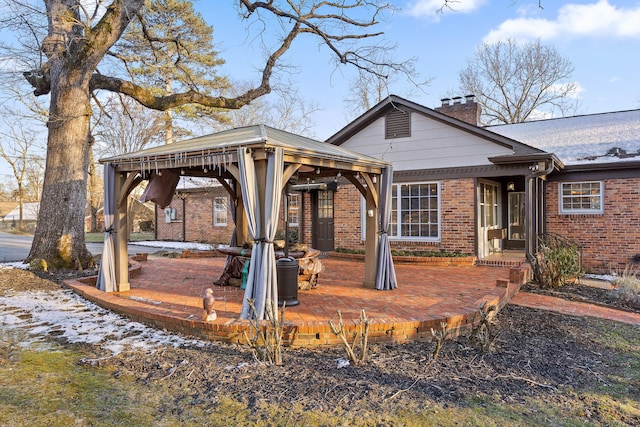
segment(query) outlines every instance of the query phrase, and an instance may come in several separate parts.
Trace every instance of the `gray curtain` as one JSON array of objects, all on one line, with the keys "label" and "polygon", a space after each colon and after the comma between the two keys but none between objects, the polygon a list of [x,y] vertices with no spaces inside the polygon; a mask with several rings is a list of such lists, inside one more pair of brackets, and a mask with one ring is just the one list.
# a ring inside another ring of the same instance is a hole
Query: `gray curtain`
[{"label": "gray curtain", "polygon": [[102,254],[96,287],[100,290],[106,292],[115,292],[115,278],[114,241],[113,228],[115,208],[115,167],[110,163],[104,164],[104,209],[103,207],[105,233],[104,246]]},{"label": "gray curtain", "polygon": [[[241,314],[241,318],[247,319],[253,316],[260,320],[266,319],[266,310],[267,304],[277,307],[277,279],[275,253],[273,242],[277,226],[282,187],[282,178],[284,162],[282,149],[278,148],[268,153],[265,189],[265,200],[259,200],[254,161],[250,151],[240,148],[238,152],[238,160],[243,198],[249,231],[254,240],[251,257],[250,265]],[[248,303],[248,299],[253,299],[257,313],[252,313]],[[264,218],[260,213],[264,211]],[[274,314],[277,317],[277,310]]]},{"label": "gray curtain", "polygon": [[[237,245],[237,235],[236,214],[237,208],[235,202],[235,200],[230,198],[230,211],[232,219],[234,223],[234,229],[231,236],[230,243],[230,247],[233,247]],[[224,266],[223,271],[226,271],[229,265],[236,256],[231,255],[227,255]]]},{"label": "gray curtain", "polygon": [[393,260],[391,253],[390,244],[388,234],[391,215],[393,172],[393,168],[391,166],[384,168],[381,179],[381,188],[379,198],[380,231],[376,278],[376,289],[381,290],[391,290],[397,288],[397,282]]}]

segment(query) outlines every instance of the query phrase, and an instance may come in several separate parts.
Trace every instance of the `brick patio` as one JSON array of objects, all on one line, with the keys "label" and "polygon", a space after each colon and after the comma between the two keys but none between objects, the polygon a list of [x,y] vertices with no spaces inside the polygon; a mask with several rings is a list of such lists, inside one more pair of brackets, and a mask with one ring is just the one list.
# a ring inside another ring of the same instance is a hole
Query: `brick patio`
[{"label": "brick patio", "polygon": [[[322,260],[326,270],[320,274],[318,289],[298,292],[299,306],[285,308],[285,340],[292,346],[327,346],[340,344],[340,340],[331,332],[328,320],[337,318],[337,310],[341,311],[347,327],[355,330],[362,308],[372,322],[369,341],[401,342],[431,337],[431,328],[439,328],[442,321],[455,330],[469,325],[474,314],[484,302],[502,307],[513,295],[519,287],[523,274],[514,274],[514,268],[489,266],[461,267],[435,267],[413,264],[396,264],[398,289],[391,291],[379,291],[363,288],[364,263],[358,261],[329,258]],[[65,282],[73,290],[99,305],[153,326],[205,339],[244,342],[242,331],[250,328],[250,322],[239,319],[243,292],[240,288],[213,286],[213,282],[222,272],[224,258],[199,258],[153,259],[133,265],[131,277],[131,291],[107,294],[94,289],[95,279]],[[211,287],[214,291],[217,320],[208,323],[202,320],[202,298],[205,289]]]}]

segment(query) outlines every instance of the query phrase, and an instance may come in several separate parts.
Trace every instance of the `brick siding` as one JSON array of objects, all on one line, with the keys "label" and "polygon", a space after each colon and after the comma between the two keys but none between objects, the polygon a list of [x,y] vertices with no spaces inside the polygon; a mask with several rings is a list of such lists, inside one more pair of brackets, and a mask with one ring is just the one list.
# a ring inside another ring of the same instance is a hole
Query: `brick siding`
[{"label": "brick siding", "polygon": [[[168,240],[198,242],[216,244],[229,244],[234,225],[230,210],[228,209],[227,216],[228,220],[226,226],[213,226],[213,203],[214,197],[229,197],[225,189],[216,187],[199,191],[181,192],[176,195],[169,207],[176,209],[176,219],[166,223],[164,210],[156,209],[157,239],[162,240]],[[183,215],[186,211],[186,223]]]},{"label": "brick siding", "polygon": [[[452,179],[440,181],[441,187],[441,240],[437,242],[391,241],[392,249],[407,250],[440,250],[475,254],[475,228],[474,217],[475,202],[474,179]],[[364,249],[364,242],[362,237],[361,216],[361,201],[360,194],[355,187],[350,184],[346,183],[340,186],[339,191],[334,194],[334,220],[335,246],[350,249]],[[308,243],[312,241],[312,224],[311,202],[309,193],[304,193],[303,211],[304,221],[304,241]]]},{"label": "brick siding", "polygon": [[434,110],[470,124],[477,125],[478,123],[481,111],[481,106],[475,101],[475,97],[471,96],[465,97],[465,102],[462,102],[462,97],[452,99],[444,98],[440,107],[436,107]]},{"label": "brick siding", "polygon": [[548,183],[546,187],[546,197],[547,231],[575,241],[582,246],[582,261],[583,267],[587,272],[604,274],[622,270],[632,262],[632,257],[640,252],[640,178],[628,178],[624,179],[604,179],[604,212],[600,214],[573,214],[569,215],[559,214],[559,206],[558,193],[559,183],[555,182]]}]

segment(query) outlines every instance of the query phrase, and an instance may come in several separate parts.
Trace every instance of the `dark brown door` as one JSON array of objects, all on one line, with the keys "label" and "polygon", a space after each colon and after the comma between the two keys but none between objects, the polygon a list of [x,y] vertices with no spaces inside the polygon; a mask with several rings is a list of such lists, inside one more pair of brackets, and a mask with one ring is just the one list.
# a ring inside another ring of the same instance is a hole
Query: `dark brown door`
[{"label": "dark brown door", "polygon": [[313,201],[313,238],[312,244],[314,248],[324,252],[334,250],[334,210],[333,197],[334,193],[331,191],[317,191],[312,199]]}]

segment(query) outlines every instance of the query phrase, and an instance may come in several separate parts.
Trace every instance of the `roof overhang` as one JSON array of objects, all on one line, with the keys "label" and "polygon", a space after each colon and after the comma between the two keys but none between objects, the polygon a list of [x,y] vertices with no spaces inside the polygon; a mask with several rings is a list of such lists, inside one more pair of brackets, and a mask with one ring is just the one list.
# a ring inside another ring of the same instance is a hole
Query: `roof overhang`
[{"label": "roof overhang", "polygon": [[532,153],[534,154],[518,155],[507,155],[491,157],[487,159],[496,165],[508,165],[532,163],[545,162],[552,161],[555,170],[561,170],[566,167],[562,161],[553,153]]},{"label": "roof overhang", "polygon": [[266,158],[269,151],[279,147],[283,150],[285,163],[301,165],[301,169],[310,175],[329,176],[337,171],[351,171],[355,173],[366,173],[381,174],[384,168],[391,166],[391,163],[319,141],[282,131],[262,125],[256,125],[221,132],[172,144],[152,148],[132,153],[100,159],[100,163],[111,163],[118,171],[129,172],[138,171],[142,173],[167,169],[179,169],[184,176],[224,176],[224,172],[230,165],[237,164],[237,153],[239,148],[251,150],[255,159]]}]

